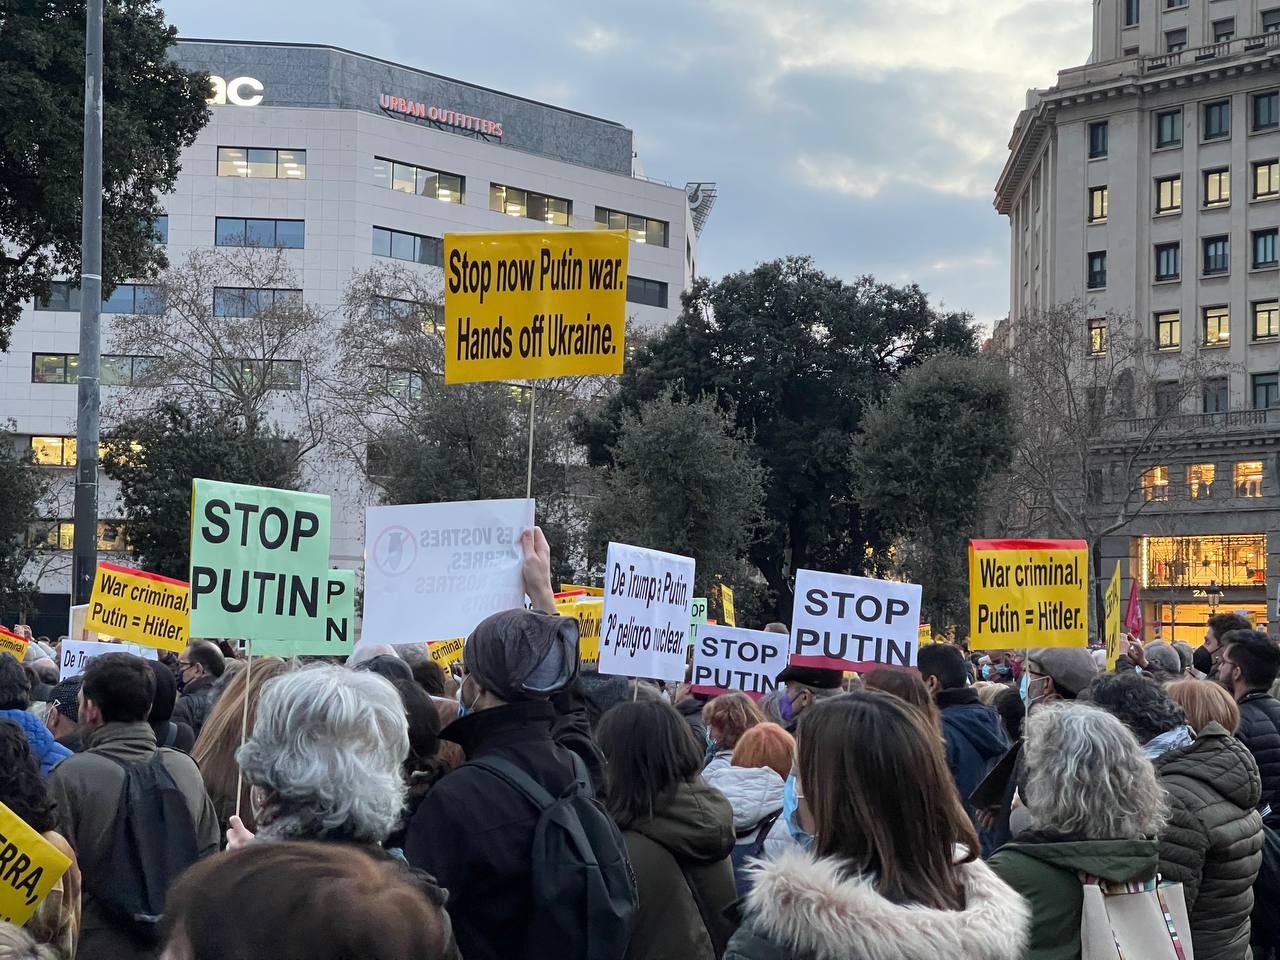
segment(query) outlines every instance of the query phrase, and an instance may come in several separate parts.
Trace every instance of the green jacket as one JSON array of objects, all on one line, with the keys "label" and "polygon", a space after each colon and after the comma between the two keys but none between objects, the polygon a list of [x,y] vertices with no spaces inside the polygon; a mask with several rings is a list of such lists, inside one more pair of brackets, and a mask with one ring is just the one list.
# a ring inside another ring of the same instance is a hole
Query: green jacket
[{"label": "green jacket", "polygon": [[1030,944],[1024,960],[1081,960],[1080,933],[1083,904],[1081,872],[1115,882],[1149,880],[1158,873],[1159,851],[1156,839],[1076,840],[1048,834],[1021,834],[1015,841],[999,849],[988,862],[995,873],[1030,903],[1032,914]]}]

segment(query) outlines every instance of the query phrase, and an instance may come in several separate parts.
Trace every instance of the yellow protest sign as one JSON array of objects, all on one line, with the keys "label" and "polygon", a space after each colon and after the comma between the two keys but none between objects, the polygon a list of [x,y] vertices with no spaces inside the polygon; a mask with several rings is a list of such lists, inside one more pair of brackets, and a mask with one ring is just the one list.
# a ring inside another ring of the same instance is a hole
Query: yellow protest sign
[{"label": "yellow protest sign", "polygon": [[578,621],[580,633],[579,645],[581,665],[586,666],[597,666],[599,661],[600,635],[604,598],[596,599],[573,598],[573,602],[557,603],[557,613],[562,616],[573,617]]},{"label": "yellow protest sign", "polygon": [[1120,652],[1120,590],[1121,584],[1120,563],[1118,560],[1104,595],[1104,615],[1106,642],[1107,670],[1114,671]]},{"label": "yellow protest sign", "polygon": [[25,638],[0,626],[0,651],[15,657],[20,663],[24,661],[29,641]]},{"label": "yellow protest sign", "polygon": [[35,831],[4,804],[0,804],[0,920],[23,926],[70,865],[70,860]]},{"label": "yellow protest sign", "polygon": [[85,623],[86,629],[118,639],[164,650],[182,652],[188,644],[190,590],[186,582],[109,563],[99,563],[96,573]]},{"label": "yellow protest sign", "polygon": [[918,645],[923,646],[932,643],[933,637],[931,624],[926,622],[919,625],[918,632]]},{"label": "yellow protest sign", "polygon": [[450,673],[453,664],[462,660],[465,643],[465,638],[455,638],[447,640],[428,643],[428,653],[431,659],[438,664],[446,674]]},{"label": "yellow protest sign", "polygon": [[736,627],[733,592],[731,588],[720,582],[716,582],[711,585],[709,592],[706,618],[725,626]]},{"label": "yellow protest sign", "polygon": [[622,231],[561,231],[445,234],[445,383],[523,380],[586,374],[620,374],[623,369],[628,250],[628,236]]},{"label": "yellow protest sign", "polygon": [[579,592],[591,597],[603,597],[604,592],[602,587],[596,587],[561,583],[560,592],[565,593]]},{"label": "yellow protest sign", "polygon": [[969,551],[970,611],[970,649],[978,650],[1087,645],[1088,559],[1084,540],[972,540]]}]

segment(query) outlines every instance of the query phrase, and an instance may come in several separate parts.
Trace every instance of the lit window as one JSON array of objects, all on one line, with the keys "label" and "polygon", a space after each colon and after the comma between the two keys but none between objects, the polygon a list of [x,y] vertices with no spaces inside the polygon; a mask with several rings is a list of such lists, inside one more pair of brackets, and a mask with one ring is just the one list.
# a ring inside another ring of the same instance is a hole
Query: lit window
[{"label": "lit window", "polygon": [[1263,410],[1271,409],[1280,406],[1280,375],[1273,373],[1262,373],[1252,375],[1254,409]]},{"label": "lit window", "polygon": [[1181,317],[1178,311],[1156,313],[1155,318],[1157,348],[1161,350],[1175,350],[1180,348]]},{"label": "lit window", "polygon": [[1202,399],[1203,412],[1207,414],[1228,412],[1229,388],[1228,379],[1224,377],[1217,377],[1204,380]]},{"label": "lit window", "polygon": [[1229,307],[1224,305],[1203,308],[1203,345],[1208,346],[1221,346],[1229,343]]},{"label": "lit window", "polygon": [[1089,188],[1089,211],[1088,218],[1091,223],[1106,221],[1108,213],[1108,188],[1104,186]]},{"label": "lit window", "polygon": [[1105,318],[1090,318],[1087,326],[1088,340],[1088,351],[1090,356],[1104,356],[1107,349],[1107,323]]},{"label": "lit window", "polygon": [[[38,520],[29,526],[27,536],[27,545],[35,549],[46,550],[68,551],[73,548],[74,536],[74,522],[69,519]],[[125,522],[121,520],[100,520],[97,524],[97,551],[102,552],[123,552],[128,550]]]},{"label": "lit window", "polygon": [[389,188],[396,191],[414,194],[450,203],[460,204],[464,202],[464,190],[465,180],[462,176],[433,169],[397,162],[383,157],[374,157],[373,178],[376,185]]},{"label": "lit window", "polygon": [[626,230],[631,241],[664,247],[668,246],[669,226],[667,222],[597,206],[595,210],[595,223],[597,227],[603,229]]},{"label": "lit window", "polygon": [[1218,275],[1228,273],[1230,264],[1229,237],[1225,236],[1208,237],[1203,240],[1203,275]]},{"label": "lit window", "polygon": [[1191,499],[1202,499],[1209,498],[1212,493],[1212,487],[1216,472],[1215,465],[1211,463],[1200,463],[1187,466],[1187,480]]},{"label": "lit window", "polygon": [[272,179],[305,179],[306,151],[270,148],[226,147],[219,146],[217,154],[217,173],[218,177],[233,176]]},{"label": "lit window", "polygon": [[[1167,587],[1190,588],[1211,586],[1254,587],[1265,586],[1267,545],[1265,533],[1223,536],[1143,537],[1141,543],[1144,588]],[[1197,636],[1203,636],[1204,626],[1201,618]]]},{"label": "lit window", "polygon": [[1141,485],[1145,502],[1160,501],[1167,501],[1169,483],[1167,466],[1156,466],[1149,469],[1142,475]]},{"label": "lit window", "polygon": [[1277,241],[1278,229],[1273,227],[1268,229],[1254,231],[1252,235],[1252,267],[1257,268],[1266,268],[1275,267],[1279,264],[1277,252]]},{"label": "lit window", "polygon": [[1108,153],[1108,121],[1103,120],[1090,123],[1088,127],[1088,155],[1089,159],[1105,158]]},{"label": "lit window", "polygon": [[1259,162],[1253,164],[1253,195],[1255,199],[1280,196],[1280,160],[1273,159]]},{"label": "lit window", "polygon": [[1235,23],[1234,18],[1229,18],[1216,21],[1212,24],[1213,28],[1214,43],[1219,43],[1228,42],[1234,38],[1235,30]]},{"label": "lit window", "polygon": [[629,302],[663,308],[668,307],[668,287],[666,283],[628,275],[627,281],[626,300]]},{"label": "lit window", "polygon": [[1205,207],[1213,207],[1229,205],[1231,196],[1230,185],[1230,172],[1228,167],[1205,171],[1203,175],[1203,203]]},{"label": "lit window", "polygon": [[569,226],[572,205],[570,200],[555,197],[494,183],[490,189],[490,209],[509,216],[526,218],[540,221],[552,225]]},{"label": "lit window", "polygon": [[1272,91],[1252,95],[1251,99],[1252,107],[1252,130],[1257,131],[1280,128],[1280,91]]},{"label": "lit window", "polygon": [[1181,107],[1173,110],[1159,112],[1156,116],[1156,148],[1168,147],[1181,144],[1183,123]]},{"label": "lit window", "polygon": [[1247,461],[1234,464],[1234,483],[1236,496],[1243,498],[1258,498],[1262,497],[1263,469],[1263,463],[1259,461]]},{"label": "lit window", "polygon": [[443,266],[443,241],[439,238],[426,236],[374,226],[372,232],[372,254],[427,265]]},{"label": "lit window", "polygon": [[76,439],[72,437],[40,436],[32,436],[31,441],[32,459],[37,465],[46,466],[76,466]]},{"label": "lit window", "polygon": [[1107,255],[1105,251],[1098,251],[1088,253],[1087,284],[1088,289],[1100,289],[1106,287],[1107,279]]},{"label": "lit window", "polygon": [[1177,280],[1180,276],[1180,242],[1158,244],[1155,248],[1155,280],[1160,281]]},{"label": "lit window", "polygon": [[47,384],[74,384],[78,382],[78,354],[58,354],[34,353],[32,359],[32,382]]},{"label": "lit window", "polygon": [[1280,337],[1280,301],[1274,299],[1267,301],[1260,301],[1252,304],[1253,329],[1254,339],[1268,339]]},{"label": "lit window", "polygon": [[1206,140],[1230,137],[1230,100],[1223,100],[1205,104],[1203,108],[1203,132],[1202,139]]},{"label": "lit window", "polygon": [[1182,203],[1182,176],[1172,176],[1158,179],[1156,183],[1157,198],[1156,207],[1156,213],[1168,213],[1180,210]]}]

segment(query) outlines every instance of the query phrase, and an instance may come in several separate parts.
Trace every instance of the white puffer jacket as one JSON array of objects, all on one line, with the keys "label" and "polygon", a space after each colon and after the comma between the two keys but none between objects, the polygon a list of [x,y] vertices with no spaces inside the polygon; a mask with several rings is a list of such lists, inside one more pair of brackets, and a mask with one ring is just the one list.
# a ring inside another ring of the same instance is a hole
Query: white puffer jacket
[{"label": "white puffer jacket", "polygon": [[[739,844],[751,844],[757,835],[755,829],[764,819],[783,809],[784,781],[773,769],[766,767],[750,768],[727,765],[707,768],[703,774],[704,781],[725,795],[733,809],[735,830]],[[783,817],[779,816],[771,828],[765,842],[763,853],[764,859],[772,859],[780,853],[796,846]]]}]

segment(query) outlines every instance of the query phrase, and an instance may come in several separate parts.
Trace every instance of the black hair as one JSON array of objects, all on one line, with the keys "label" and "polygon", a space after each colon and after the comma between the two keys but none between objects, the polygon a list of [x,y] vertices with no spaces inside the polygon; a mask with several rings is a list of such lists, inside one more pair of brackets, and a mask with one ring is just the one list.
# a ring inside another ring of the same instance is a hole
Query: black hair
[{"label": "black hair", "polygon": [[927,644],[920,648],[918,654],[918,668],[922,678],[936,677],[943,689],[962,688],[969,676],[965,655],[960,649],[949,644]]},{"label": "black hair", "polygon": [[1210,617],[1207,622],[1208,628],[1220,642],[1225,638],[1226,634],[1237,631],[1253,631],[1253,626],[1245,616],[1235,613],[1219,613]]},{"label": "black hair", "polygon": [[[398,677],[389,680],[401,697],[407,719],[410,753],[409,760],[434,758],[440,745],[439,733],[441,728],[439,714],[429,695],[413,680]],[[423,769],[419,765],[413,769]]]},{"label": "black hair", "polygon": [[215,645],[205,640],[196,639],[190,642],[187,651],[187,658],[191,663],[200,665],[208,675],[215,678],[220,677],[225,669],[225,658],[221,650]]},{"label": "black hair", "polygon": [[176,702],[177,694],[176,680],[170,668],[158,660],[147,659],[146,662],[154,675],[156,682],[152,705],[147,719],[152,725],[163,724],[171,719]]},{"label": "black hair", "polygon": [[128,653],[110,653],[91,659],[86,666],[82,691],[85,700],[93,702],[100,711],[104,722],[142,722],[146,720],[154,699],[156,686],[155,674],[146,660]]},{"label": "black hair", "polygon": [[1227,648],[1226,655],[1230,662],[1239,667],[1246,684],[1252,689],[1267,689],[1274,683],[1280,671],[1280,648],[1264,633],[1251,630],[1240,630],[1230,632],[1220,639]]},{"label": "black hair", "polygon": [[444,671],[438,663],[428,658],[424,658],[417,661],[409,663],[414,679],[429,695],[441,697],[445,697],[445,680]]},{"label": "black hair", "polygon": [[606,760],[606,807],[622,829],[637,821],[651,818],[662,801],[670,798],[681,783],[691,782],[701,772],[703,752],[689,725],[678,711],[663,699],[621,703],[604,713],[595,731],[596,740]]},{"label": "black hair", "polygon": [[43,833],[56,828],[55,805],[48,793],[26,735],[18,725],[8,720],[0,720],[0,801],[36,832]]},{"label": "black hair", "polygon": [[29,707],[31,686],[29,677],[23,665],[15,658],[6,654],[0,654],[0,709],[11,709],[24,710]]},{"label": "black hair", "polygon": [[380,654],[358,664],[354,667],[355,671],[372,672],[390,681],[401,680],[413,681],[413,674],[409,665],[398,656],[393,654]]},{"label": "black hair", "polygon": [[1186,723],[1185,715],[1180,707],[1170,699],[1162,686],[1151,677],[1132,672],[1099,674],[1080,695],[1080,700],[1095,704],[1113,715],[1128,727],[1142,744],[1154,738]]},{"label": "black hair", "polygon": [[993,705],[1001,719],[1008,734],[1011,743],[1015,743],[1021,739],[1026,715],[1026,706],[1021,697],[1020,692],[1016,689],[1008,688],[996,695]]}]

